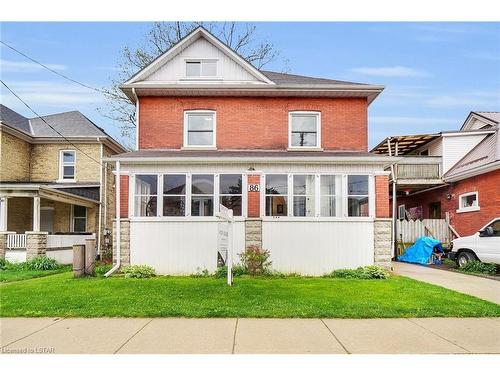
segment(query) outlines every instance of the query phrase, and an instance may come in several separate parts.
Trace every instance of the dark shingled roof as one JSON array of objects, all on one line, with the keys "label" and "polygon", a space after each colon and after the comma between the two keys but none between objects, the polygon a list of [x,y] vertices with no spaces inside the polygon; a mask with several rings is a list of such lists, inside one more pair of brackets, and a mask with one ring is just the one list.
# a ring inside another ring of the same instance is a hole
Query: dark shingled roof
[{"label": "dark shingled roof", "polygon": [[[62,137],[56,132],[68,137],[109,137],[104,130],[96,125],[79,111],[73,111],[54,114],[45,116],[32,118],[27,118],[5,106],[0,103],[0,120],[5,124],[29,135],[33,137]],[[42,119],[42,118],[56,130],[51,129]]]},{"label": "dark shingled roof", "polygon": [[29,123],[29,119],[21,115],[7,107],[1,104],[0,105],[0,120],[1,122],[19,130],[26,133],[31,134],[31,131]]},{"label": "dark shingled roof", "polygon": [[260,70],[261,73],[265,75],[268,79],[272,81],[278,85],[284,85],[291,84],[295,85],[300,84],[308,85],[321,84],[354,85],[364,85],[363,83],[359,83],[344,81],[322,78],[312,77],[292,74],[288,74],[275,72],[270,71]]},{"label": "dark shingled roof", "polygon": [[[43,119],[64,136],[81,137],[92,136],[90,137],[107,136],[105,132],[86,117],[78,111],[70,111],[72,112],[67,112],[44,116]],[[59,135],[53,130],[40,118],[32,118],[30,120],[33,131],[33,135],[36,137],[58,137]]]}]

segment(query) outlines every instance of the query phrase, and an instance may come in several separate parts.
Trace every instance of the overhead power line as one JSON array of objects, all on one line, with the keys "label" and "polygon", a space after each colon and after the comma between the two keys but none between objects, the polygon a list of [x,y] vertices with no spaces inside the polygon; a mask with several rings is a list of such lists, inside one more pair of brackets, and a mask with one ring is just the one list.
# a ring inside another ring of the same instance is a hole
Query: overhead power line
[{"label": "overhead power line", "polygon": [[0,41],[0,42],[8,48],[35,63],[41,66],[51,72],[63,78],[81,86],[91,90],[96,91],[100,93],[105,94],[105,91],[88,85],[71,78],[61,73],[38,61],[22,52],[1,40]]},{"label": "overhead power line", "polygon": [[17,94],[2,80],[0,78],[0,82],[6,87],[9,92],[13,95],[28,108],[31,112],[35,114],[36,117],[41,119],[45,124],[64,139],[71,145],[76,149],[93,161],[102,166],[101,162],[97,160],[77,146],[70,140],[51,125],[31,107]]}]

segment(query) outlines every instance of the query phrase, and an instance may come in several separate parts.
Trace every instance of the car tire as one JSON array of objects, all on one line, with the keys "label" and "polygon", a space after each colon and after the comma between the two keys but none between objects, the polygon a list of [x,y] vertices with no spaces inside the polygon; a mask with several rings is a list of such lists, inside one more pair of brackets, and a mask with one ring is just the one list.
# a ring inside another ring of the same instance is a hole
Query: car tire
[{"label": "car tire", "polygon": [[477,259],[473,253],[468,251],[462,251],[457,255],[456,259],[456,263],[459,268],[462,268],[469,262]]}]

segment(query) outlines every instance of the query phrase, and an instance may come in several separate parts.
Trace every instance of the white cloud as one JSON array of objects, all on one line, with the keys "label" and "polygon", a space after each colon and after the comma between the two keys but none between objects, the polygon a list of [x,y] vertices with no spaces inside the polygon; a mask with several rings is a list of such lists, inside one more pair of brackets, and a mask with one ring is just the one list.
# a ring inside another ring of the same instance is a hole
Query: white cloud
[{"label": "white cloud", "polygon": [[405,116],[373,116],[368,119],[370,124],[396,125],[445,125],[458,124],[460,120],[448,118],[409,117]]},{"label": "white cloud", "polygon": [[[33,62],[19,61],[6,60],[0,59],[0,71],[3,73],[9,72],[18,73],[26,73],[37,72],[46,69],[40,65]],[[43,64],[54,70],[65,70],[67,67],[61,64]]]},{"label": "white cloud", "polygon": [[360,67],[351,69],[352,72],[360,74],[372,76],[389,77],[420,77],[429,76],[429,73],[424,71],[408,67],[402,66],[391,66],[389,67]]},{"label": "white cloud", "polygon": [[445,108],[446,107],[462,107],[473,110],[474,108],[483,107],[491,108],[495,110],[500,106],[500,91],[483,92],[472,92],[465,94],[461,94],[455,95],[451,94],[447,95],[440,95],[432,97],[426,100],[425,104],[431,107]]},{"label": "white cloud", "polygon": [[[8,82],[9,87],[25,101],[36,110],[37,107],[42,106],[61,107],[77,109],[81,106],[90,105],[94,105],[103,101],[103,96],[91,90],[69,83],[56,83],[49,81],[24,81],[22,82]],[[12,105],[20,102],[2,86],[1,90],[2,100],[5,104],[9,103]]]}]

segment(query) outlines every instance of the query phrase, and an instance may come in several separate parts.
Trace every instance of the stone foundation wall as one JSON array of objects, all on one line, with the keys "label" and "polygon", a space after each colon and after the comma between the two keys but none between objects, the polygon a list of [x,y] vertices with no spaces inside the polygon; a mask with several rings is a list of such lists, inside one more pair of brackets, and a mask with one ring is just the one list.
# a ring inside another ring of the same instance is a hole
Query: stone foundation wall
[{"label": "stone foundation wall", "polygon": [[15,233],[13,232],[0,232],[0,259],[5,259],[6,249],[7,251],[7,238],[9,233]]},{"label": "stone foundation wall", "polygon": [[258,248],[262,248],[262,219],[258,218],[248,218],[245,222],[245,248],[248,248],[250,246],[257,246]]},{"label": "stone foundation wall", "polygon": [[389,268],[391,267],[392,250],[391,243],[392,221],[390,218],[386,218],[382,219],[379,218],[374,220],[374,264],[382,267]]},{"label": "stone foundation wall", "polygon": [[37,256],[44,255],[46,254],[47,246],[47,240],[48,232],[26,232],[26,260],[29,260]]},{"label": "stone foundation wall", "polygon": [[[121,267],[130,265],[130,221],[126,220],[121,220],[120,225],[120,234],[121,240],[120,245],[120,249]],[[116,231],[116,219],[113,223],[113,263],[116,264],[117,257],[116,250],[116,241],[118,237]]]}]

